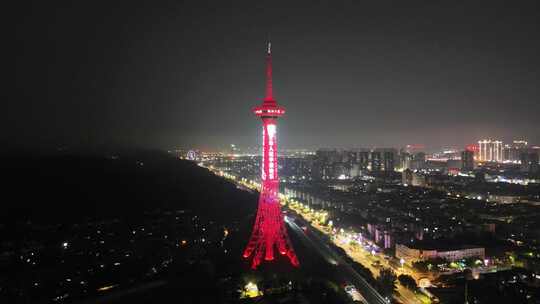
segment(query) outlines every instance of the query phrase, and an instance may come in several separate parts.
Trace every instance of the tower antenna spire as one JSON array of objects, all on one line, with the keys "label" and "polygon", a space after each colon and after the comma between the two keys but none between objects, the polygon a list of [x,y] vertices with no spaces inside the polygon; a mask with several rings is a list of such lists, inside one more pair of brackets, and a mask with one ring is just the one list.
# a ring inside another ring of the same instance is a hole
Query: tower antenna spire
[{"label": "tower antenna spire", "polygon": [[266,70],[266,95],[264,99],[265,102],[269,102],[274,101],[275,103],[273,96],[272,73],[272,62],[271,47],[271,43],[269,39],[267,43]]}]

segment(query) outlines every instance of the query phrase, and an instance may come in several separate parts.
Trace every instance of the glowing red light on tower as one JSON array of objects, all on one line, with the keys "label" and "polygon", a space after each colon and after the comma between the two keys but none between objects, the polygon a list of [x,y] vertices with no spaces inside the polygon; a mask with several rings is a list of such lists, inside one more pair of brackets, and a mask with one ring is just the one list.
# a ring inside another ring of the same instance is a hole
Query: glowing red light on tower
[{"label": "glowing red light on tower", "polygon": [[251,267],[255,270],[263,260],[270,261],[274,259],[274,250],[277,249],[279,253],[288,257],[292,265],[298,266],[299,264],[297,257],[292,247],[284,224],[283,216],[280,209],[279,198],[279,184],[277,154],[277,118],[281,116],[285,113],[285,109],[277,104],[273,97],[272,76],[271,43],[268,43],[267,55],[266,58],[267,63],[266,78],[266,95],[262,104],[253,109],[254,114],[261,118],[263,122],[263,130],[262,135],[263,151],[261,167],[261,188],[257,213],[253,230],[247,246],[243,254],[244,259],[253,256]]},{"label": "glowing red light on tower", "polygon": [[479,145],[477,144],[470,144],[465,147],[465,149],[468,151],[475,152],[475,153],[479,152]]}]

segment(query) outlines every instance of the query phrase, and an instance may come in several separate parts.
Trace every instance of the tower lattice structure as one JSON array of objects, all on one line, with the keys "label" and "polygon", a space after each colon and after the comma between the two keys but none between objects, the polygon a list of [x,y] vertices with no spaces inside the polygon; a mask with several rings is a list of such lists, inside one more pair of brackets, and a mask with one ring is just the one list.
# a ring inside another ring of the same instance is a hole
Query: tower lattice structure
[{"label": "tower lattice structure", "polygon": [[284,218],[281,212],[279,200],[279,188],[278,165],[277,153],[278,149],[277,142],[277,118],[282,116],[285,112],[284,108],[277,104],[273,96],[272,77],[272,67],[271,44],[268,43],[266,58],[266,95],[262,104],[253,109],[254,114],[261,118],[263,123],[262,141],[263,147],[262,151],[261,174],[261,187],[257,213],[253,230],[247,246],[243,254],[244,258],[253,257],[251,264],[251,268],[255,269],[260,265],[263,260],[268,261],[274,260],[274,250],[277,250],[282,255],[287,256],[292,265],[297,266],[299,265],[298,259],[293,249],[284,224]]}]

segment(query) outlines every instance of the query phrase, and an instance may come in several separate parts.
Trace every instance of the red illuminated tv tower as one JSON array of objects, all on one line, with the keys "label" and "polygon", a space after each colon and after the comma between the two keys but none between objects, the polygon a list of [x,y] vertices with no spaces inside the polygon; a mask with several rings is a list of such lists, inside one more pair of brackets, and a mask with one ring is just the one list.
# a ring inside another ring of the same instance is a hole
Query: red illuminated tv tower
[{"label": "red illuminated tv tower", "polygon": [[253,112],[262,119],[263,125],[263,151],[261,167],[261,188],[257,213],[254,227],[248,244],[242,257],[247,258],[253,256],[251,267],[255,270],[263,260],[270,261],[274,259],[274,250],[276,249],[282,255],[286,255],[289,259],[292,265],[298,266],[299,264],[297,257],[292,247],[284,224],[283,216],[280,209],[279,198],[279,183],[277,157],[277,118],[282,116],[285,112],[285,109],[277,104],[273,97],[272,78],[271,44],[268,43],[266,59],[267,70],[266,71],[266,95],[262,104],[254,108]]}]

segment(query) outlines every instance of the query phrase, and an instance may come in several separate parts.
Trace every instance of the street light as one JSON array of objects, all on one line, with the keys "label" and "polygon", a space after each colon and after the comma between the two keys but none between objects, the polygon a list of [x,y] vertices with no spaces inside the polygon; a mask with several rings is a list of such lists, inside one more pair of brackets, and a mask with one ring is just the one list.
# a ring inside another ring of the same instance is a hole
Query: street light
[{"label": "street light", "polygon": [[252,298],[256,297],[260,295],[260,293],[256,284],[252,282],[248,282],[245,286],[244,289],[245,289],[244,293],[246,297],[251,298]]}]

